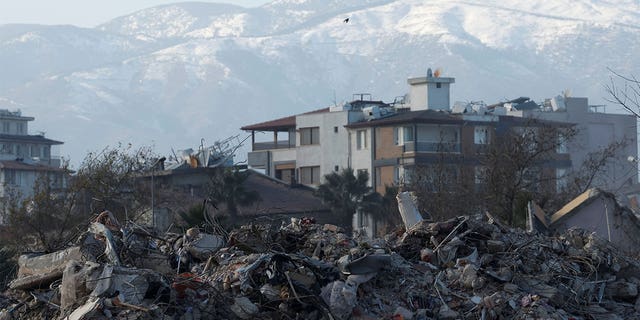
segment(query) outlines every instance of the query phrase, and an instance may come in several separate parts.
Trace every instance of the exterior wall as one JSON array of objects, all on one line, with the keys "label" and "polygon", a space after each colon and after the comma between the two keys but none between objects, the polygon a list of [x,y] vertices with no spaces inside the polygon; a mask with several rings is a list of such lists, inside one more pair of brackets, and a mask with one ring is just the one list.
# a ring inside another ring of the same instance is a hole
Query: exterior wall
[{"label": "exterior wall", "polygon": [[[66,188],[67,176],[61,171],[57,170],[60,166],[60,159],[53,155],[55,150],[51,144],[56,143],[38,136],[29,136],[28,123],[35,118],[22,116],[20,111],[11,111],[0,109],[0,132],[3,136],[0,142],[0,160],[5,161],[0,169],[0,197],[7,197],[11,192],[16,191],[18,196],[22,198],[32,195],[35,182],[43,175],[49,175],[53,188]],[[51,167],[48,171],[46,166]]]},{"label": "exterior wall", "polygon": [[[376,129],[372,128],[363,128],[361,129],[353,130],[349,130],[350,150],[350,167],[356,172],[359,170],[367,170],[369,177],[369,186],[372,186],[375,174],[372,163],[374,146],[373,145],[374,140],[373,133]],[[357,147],[358,135],[358,132],[362,130],[366,131],[367,146],[359,151]]]},{"label": "exterior wall", "polygon": [[47,161],[51,159],[51,146],[43,144],[25,143],[21,143],[9,141],[0,142],[0,160],[14,160],[17,158],[37,158],[40,160]]},{"label": "exterior wall", "polygon": [[608,210],[609,218],[612,218],[614,209],[614,202],[607,198],[608,199],[596,199],[581,208],[575,209],[579,211],[553,224],[553,228],[556,230],[566,230],[572,227],[580,228],[597,234],[602,238],[607,239],[607,217],[605,214],[605,206]]},{"label": "exterior wall", "polygon": [[376,183],[375,190],[377,192],[381,194],[384,194],[385,190],[385,186],[390,185],[388,186],[394,185],[394,166],[382,166],[375,169],[379,171],[379,178],[380,178],[378,183]]},{"label": "exterior wall", "polygon": [[468,125],[461,128],[460,133],[461,153],[467,155],[474,155],[478,151],[479,151],[474,142],[475,125]]},{"label": "exterior wall", "polygon": [[427,77],[420,77],[407,79],[410,86],[410,107],[412,111],[429,109],[434,110],[450,110],[450,84],[455,82],[454,78],[433,77],[427,74]]},{"label": "exterior wall", "polygon": [[427,83],[421,84],[415,84],[410,86],[410,106],[411,110],[422,110],[427,109]]},{"label": "exterior wall", "polygon": [[[309,127],[319,127],[320,140],[318,145],[300,145],[299,132],[298,135],[296,153],[296,167],[320,166],[321,173],[321,177],[334,171],[335,165],[340,170],[348,166],[348,151],[349,143],[347,130],[343,126],[347,124],[349,113],[348,111],[335,112],[301,115],[296,118],[296,125],[298,129]],[[339,132],[334,131],[336,126]]]},{"label": "exterior wall", "polygon": [[432,82],[433,83],[428,83],[427,90],[427,103],[428,109],[435,110],[450,110],[449,83],[440,83],[441,87],[437,89],[437,84]]},{"label": "exterior wall", "polygon": [[278,163],[296,161],[296,153],[297,155],[296,149],[281,149],[279,150],[271,150],[271,158],[269,170],[267,174],[272,177],[275,177],[275,167]]},{"label": "exterior wall", "polygon": [[601,238],[609,240],[625,250],[637,250],[638,239],[637,230],[632,230],[632,234],[628,234],[628,229],[633,229],[633,222],[627,220],[620,212],[616,212],[616,205],[613,199],[608,197],[599,197],[583,207],[576,209],[578,211],[571,215],[553,224],[553,230],[563,231],[572,227],[576,227],[596,233]]},{"label": "exterior wall", "polygon": [[402,157],[403,147],[395,145],[394,136],[394,126],[388,126],[386,127],[379,127],[375,128],[375,150],[374,159],[378,160],[396,158]]},{"label": "exterior wall", "polygon": [[[23,197],[31,194],[33,190],[36,180],[40,178],[42,174],[49,174],[51,180],[55,179],[54,175],[59,175],[57,183],[52,181],[54,188],[63,188],[67,186],[67,182],[62,172],[50,172],[30,170],[16,170],[0,169],[0,180],[3,186],[0,190],[0,197],[4,197],[7,196],[10,189],[20,192]],[[8,180],[7,175],[13,171],[14,179],[13,183]]]},{"label": "exterior wall", "polygon": [[631,163],[626,159],[630,156],[638,158],[637,129],[637,120],[633,115],[598,113],[589,111],[587,98],[565,98],[566,111],[545,112],[541,111],[531,111],[524,115],[547,120],[575,123],[578,133],[574,140],[567,145],[567,151],[571,158],[573,169],[579,169],[581,164],[586,160],[590,152],[594,152],[608,145],[614,141],[621,141],[626,138],[631,140],[626,147],[618,152],[615,159],[607,168],[606,173],[602,175],[606,179],[595,182],[597,186],[607,190],[614,190],[631,183],[637,183],[637,164]]}]

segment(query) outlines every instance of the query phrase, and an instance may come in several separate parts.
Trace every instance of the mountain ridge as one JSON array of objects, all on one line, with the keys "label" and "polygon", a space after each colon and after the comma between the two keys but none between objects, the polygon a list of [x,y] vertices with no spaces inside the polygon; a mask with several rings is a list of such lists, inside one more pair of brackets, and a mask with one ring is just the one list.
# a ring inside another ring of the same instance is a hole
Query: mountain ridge
[{"label": "mountain ridge", "polygon": [[640,47],[640,6],[637,2],[573,1],[454,1],[443,3],[406,0],[338,1],[272,1],[258,8],[202,3],[170,4],[142,10],[112,20],[95,28],[81,28],[69,26],[0,25],[0,69],[7,71],[0,75],[0,108],[22,108],[23,113],[37,117],[32,127],[66,143],[62,154],[80,162],[86,153],[120,141],[155,146],[160,153],[197,146],[202,138],[210,143],[237,134],[241,126],[315,109],[350,99],[353,93],[369,92],[377,99],[388,101],[407,93],[406,78],[425,74],[428,67],[444,69],[444,75],[457,78],[452,90],[452,100],[495,102],[528,95],[538,102],[570,88],[577,96],[586,96],[594,103],[603,103],[606,98],[603,87],[609,80],[608,68],[627,74],[638,73],[640,65],[634,54]]}]

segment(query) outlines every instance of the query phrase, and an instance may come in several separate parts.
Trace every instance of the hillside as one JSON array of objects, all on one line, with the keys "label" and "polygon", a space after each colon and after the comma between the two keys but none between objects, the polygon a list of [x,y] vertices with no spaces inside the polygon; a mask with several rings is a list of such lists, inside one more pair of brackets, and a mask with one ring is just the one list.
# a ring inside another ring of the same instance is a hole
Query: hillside
[{"label": "hillside", "polygon": [[240,126],[330,105],[351,98],[353,93],[370,92],[374,98],[389,101],[406,93],[406,77],[425,74],[428,67],[444,69],[444,75],[456,77],[451,100],[495,102],[525,95],[539,101],[568,89],[576,96],[588,96],[593,104],[605,103],[606,94],[602,88],[609,80],[608,68],[627,74],[640,72],[640,61],[633,55],[640,50],[640,6],[637,1],[463,1],[433,2],[405,0],[367,1],[277,0],[261,7],[248,9],[231,5],[194,3],[159,6],[132,13],[92,29],[69,26],[0,25],[0,108],[21,108],[24,114],[37,117],[31,130],[45,131],[49,137],[66,142],[61,153],[77,164],[86,153],[120,141],[155,146],[160,153],[169,154],[170,150],[199,146],[202,137],[206,144],[239,133]]}]

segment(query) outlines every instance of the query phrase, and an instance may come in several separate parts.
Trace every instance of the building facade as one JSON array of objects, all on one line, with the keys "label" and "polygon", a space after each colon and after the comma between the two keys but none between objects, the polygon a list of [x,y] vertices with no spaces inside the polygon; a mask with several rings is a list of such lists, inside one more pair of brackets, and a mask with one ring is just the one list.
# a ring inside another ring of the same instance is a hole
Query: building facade
[{"label": "building facade", "polygon": [[34,117],[23,116],[20,111],[11,111],[4,109],[0,109],[0,123],[2,130],[0,134],[0,197],[8,197],[10,192],[16,192],[23,197],[31,195],[36,181],[43,175],[47,175],[54,188],[66,188],[67,177],[65,172],[61,167],[61,161],[56,152],[52,152],[52,147],[62,145],[62,142],[45,138],[44,134],[29,134],[29,122],[34,120]]},{"label": "building facade", "polygon": [[[629,116],[594,112],[594,108],[588,106],[586,98],[566,98],[561,105],[554,100],[555,107],[549,107],[549,102],[539,105],[525,98],[490,106],[457,104],[451,107],[449,88],[456,81],[452,78],[435,76],[428,70],[426,77],[408,78],[409,94],[401,101],[390,104],[361,98],[342,105],[243,127],[242,129],[252,133],[252,150],[248,156],[248,166],[265,171],[267,175],[293,183],[319,185],[324,175],[348,167],[358,170],[365,170],[369,173],[371,186],[378,192],[383,192],[386,185],[406,183],[417,168],[430,166],[439,162],[449,163],[447,174],[458,175],[465,170],[465,176],[478,177],[482,175],[481,157],[484,152],[496,137],[511,130],[542,130],[546,127],[579,126],[576,141],[554,151],[536,173],[558,178],[579,167],[591,152],[596,152],[603,146],[624,138],[630,141],[615,159],[620,165],[608,167],[604,175],[612,177],[617,181],[623,176],[623,167],[628,156],[638,157],[635,119]],[[261,132],[269,137],[266,142],[256,142]]]},{"label": "building facade", "polygon": [[[638,183],[637,157],[638,153],[637,132],[637,120],[635,115],[606,113],[603,105],[590,105],[587,97],[572,97],[558,96],[551,99],[547,99],[542,105],[534,108],[520,107],[520,104],[512,104],[504,107],[505,114],[515,116],[571,123],[575,124],[577,132],[575,137],[566,145],[575,169],[579,170],[585,162],[597,157],[599,153],[612,146],[612,143],[621,143],[613,151],[612,156],[606,162],[603,173],[593,182],[593,186],[614,192]],[[522,102],[526,104],[531,102]]]}]

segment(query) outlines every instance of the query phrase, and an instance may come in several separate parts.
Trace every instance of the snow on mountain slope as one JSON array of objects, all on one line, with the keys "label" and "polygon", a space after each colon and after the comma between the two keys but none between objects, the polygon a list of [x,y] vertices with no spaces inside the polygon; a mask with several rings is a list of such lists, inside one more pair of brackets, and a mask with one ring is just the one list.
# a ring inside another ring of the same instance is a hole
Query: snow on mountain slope
[{"label": "snow on mountain slope", "polygon": [[407,92],[406,77],[425,74],[427,67],[442,67],[446,76],[456,77],[451,100],[483,100],[488,103],[527,95],[538,101],[570,88],[575,95],[589,97],[592,103],[603,103],[609,68],[625,73],[639,73],[640,63],[634,53],[640,50],[640,6],[637,1],[542,1],[491,1],[349,0],[277,0],[258,8],[247,9],[230,5],[184,3],[155,7],[117,18],[94,29],[35,26],[0,26],[0,69],[9,71],[0,74],[0,106],[21,107],[24,113],[37,117],[34,126],[66,142],[62,152],[78,162],[88,151],[121,141],[155,145],[159,152],[197,146],[203,137],[208,143],[239,133],[240,126],[327,106],[351,98],[353,93],[368,92],[375,98],[390,101]]}]

